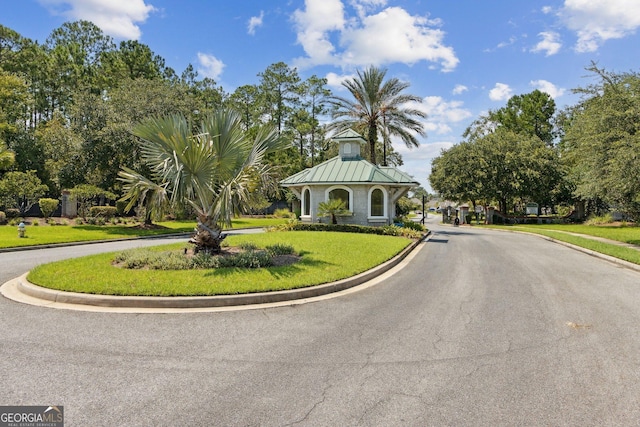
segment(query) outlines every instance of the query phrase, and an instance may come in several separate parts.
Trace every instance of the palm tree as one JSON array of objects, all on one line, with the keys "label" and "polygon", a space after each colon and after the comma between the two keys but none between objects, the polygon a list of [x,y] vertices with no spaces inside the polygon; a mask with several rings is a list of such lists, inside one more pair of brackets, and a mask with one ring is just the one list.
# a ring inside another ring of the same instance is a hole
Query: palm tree
[{"label": "palm tree", "polygon": [[399,136],[408,147],[418,147],[419,143],[415,135],[426,136],[424,126],[418,119],[427,117],[426,113],[406,105],[412,102],[422,103],[422,99],[418,96],[401,93],[411,85],[394,77],[384,81],[387,70],[371,66],[363,71],[357,70],[357,77],[343,82],[342,85],[350,92],[354,99],[352,100],[337,96],[328,97],[328,101],[334,108],[332,117],[339,120],[331,123],[330,128],[338,132],[348,128],[364,130],[369,146],[371,163],[376,164],[376,147],[379,132],[383,137],[383,164],[386,165],[386,150],[389,136]]},{"label": "palm tree", "polygon": [[352,213],[346,208],[346,202],[340,199],[331,199],[326,202],[322,202],[318,204],[318,215],[321,217],[331,217],[331,224],[337,224],[337,216],[344,215],[348,215]]},{"label": "palm tree", "polygon": [[253,138],[243,129],[241,116],[233,110],[221,109],[204,118],[201,128],[197,134],[193,135],[186,119],[179,115],[150,119],[137,126],[132,133],[141,138],[141,153],[143,161],[150,167],[153,175],[150,179],[126,167],[118,174],[124,183],[125,197],[130,200],[128,210],[139,200],[149,209],[159,209],[163,206],[192,205],[198,219],[194,237],[189,241],[196,245],[196,250],[214,253],[220,252],[220,244],[224,238],[222,228],[231,226],[231,219],[259,186],[269,184],[270,168],[263,161],[266,154],[284,147],[285,142],[273,127],[262,127],[257,129]]}]

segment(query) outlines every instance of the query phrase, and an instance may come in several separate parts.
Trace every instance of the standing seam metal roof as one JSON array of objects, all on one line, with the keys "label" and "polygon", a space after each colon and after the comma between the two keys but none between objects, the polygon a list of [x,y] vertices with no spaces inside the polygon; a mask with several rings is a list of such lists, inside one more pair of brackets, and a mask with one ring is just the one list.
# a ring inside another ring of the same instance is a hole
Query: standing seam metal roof
[{"label": "standing seam metal roof", "polygon": [[408,184],[417,185],[418,183],[407,174],[392,167],[378,167],[361,158],[345,159],[344,160],[337,156],[311,168],[299,172],[281,181],[280,184],[284,186],[325,183],[361,183],[402,184]]}]

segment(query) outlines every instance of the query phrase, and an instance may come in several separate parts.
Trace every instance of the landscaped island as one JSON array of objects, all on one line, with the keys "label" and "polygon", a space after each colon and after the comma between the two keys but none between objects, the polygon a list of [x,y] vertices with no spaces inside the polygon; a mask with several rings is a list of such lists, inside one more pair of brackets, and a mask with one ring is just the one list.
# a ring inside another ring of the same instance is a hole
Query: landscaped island
[{"label": "landscaped island", "polygon": [[[289,265],[260,268],[231,268],[175,270],[125,269],[113,264],[117,253],[109,253],[62,261],[36,267],[28,276],[29,282],[48,288],[66,291],[109,295],[180,296],[225,295],[292,289],[322,284],[354,276],[389,260],[409,245],[413,240],[404,237],[334,232],[287,231],[261,234],[228,236],[227,241],[230,246],[239,246],[249,241],[258,248],[281,244],[290,245],[301,258],[298,262]],[[158,251],[185,249],[184,243],[153,248]]]}]

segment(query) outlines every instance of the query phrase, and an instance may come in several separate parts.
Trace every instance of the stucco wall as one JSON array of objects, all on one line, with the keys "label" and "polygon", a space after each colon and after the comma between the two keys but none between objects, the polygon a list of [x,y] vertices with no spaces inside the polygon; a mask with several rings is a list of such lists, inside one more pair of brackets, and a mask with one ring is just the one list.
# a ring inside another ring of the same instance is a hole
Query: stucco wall
[{"label": "stucco wall", "polygon": [[[352,194],[352,205],[350,209],[353,215],[347,216],[342,216],[338,218],[338,223],[345,224],[372,225],[382,225],[389,224],[391,220],[382,221],[377,219],[372,221],[368,220],[369,196],[369,189],[373,186],[369,185],[355,185],[343,186],[339,185],[336,187],[349,188]],[[318,204],[327,200],[327,190],[337,185],[317,185],[308,187],[311,195],[311,215],[306,217],[301,218],[303,222],[318,222],[318,219],[325,223],[329,222],[331,218],[318,218]],[[395,214],[395,210],[392,205],[390,195],[387,194],[387,213],[392,219]]]}]

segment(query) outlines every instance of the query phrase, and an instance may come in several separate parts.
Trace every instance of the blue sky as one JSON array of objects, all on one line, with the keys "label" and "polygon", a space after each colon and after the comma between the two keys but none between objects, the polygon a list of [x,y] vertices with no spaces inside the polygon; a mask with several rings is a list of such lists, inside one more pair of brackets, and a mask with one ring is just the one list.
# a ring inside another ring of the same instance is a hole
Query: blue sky
[{"label": "blue sky", "polygon": [[410,150],[394,141],[394,147],[402,153],[405,163],[402,169],[411,174],[427,188],[431,159],[461,139],[462,132],[479,115],[504,106],[510,96],[540,89],[553,96],[559,108],[576,103],[577,98],[570,90],[594,82],[584,69],[593,61],[610,71],[638,70],[640,54],[640,1],[636,0],[433,0],[236,0],[1,0],[0,23],[31,39],[44,42],[52,30],[66,21],[84,19],[92,21],[116,40],[135,39],[146,44],[180,74],[191,62],[201,75],[212,77],[229,92],[241,85],[258,83],[257,75],[271,64],[281,61],[297,68],[303,79],[314,74],[328,79],[334,93],[342,95],[340,82],[371,64],[388,68],[388,75],[411,82],[409,92],[425,99],[420,107],[430,116],[425,122],[428,136],[421,140],[420,148]]}]

